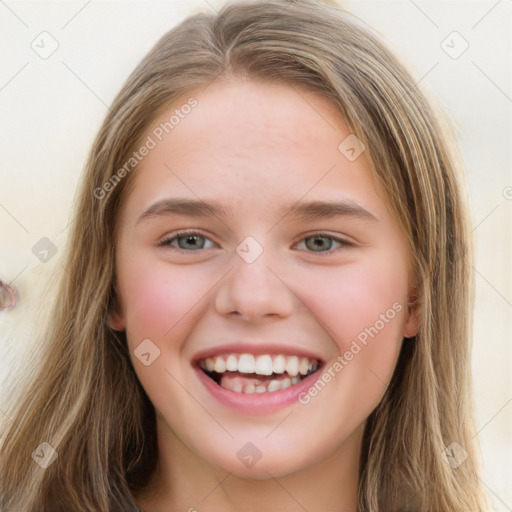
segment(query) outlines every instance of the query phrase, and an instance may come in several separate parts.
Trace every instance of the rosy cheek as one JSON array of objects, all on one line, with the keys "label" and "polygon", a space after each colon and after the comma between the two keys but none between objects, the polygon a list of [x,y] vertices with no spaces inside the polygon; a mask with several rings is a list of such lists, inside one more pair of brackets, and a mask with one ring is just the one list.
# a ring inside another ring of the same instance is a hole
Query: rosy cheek
[{"label": "rosy cheek", "polygon": [[[315,276],[311,275],[304,284],[303,290],[304,302],[313,314],[318,318],[342,354],[360,334],[364,341],[365,329],[378,323],[381,314],[387,315],[388,321],[377,339],[395,339],[400,331],[401,313],[396,311],[396,301],[401,298],[402,285],[400,277],[393,271],[388,272],[380,265],[369,265],[357,264],[338,269],[335,273],[331,267],[325,271],[321,269],[317,269]],[[382,327],[380,322],[377,327]]]},{"label": "rosy cheek", "polygon": [[157,267],[133,255],[132,257],[122,261],[120,266],[123,270],[120,277],[124,305],[127,330],[135,336],[155,336],[162,331],[164,322],[169,323],[177,313],[173,312],[171,298],[173,291],[166,278],[165,272],[159,271]]},{"label": "rosy cheek", "polygon": [[171,335],[175,335],[179,329],[174,327],[180,324],[186,325],[188,315],[193,314],[194,306],[198,304],[207,291],[206,283],[208,279],[202,279],[201,272],[193,271],[192,266],[177,266],[164,261],[154,261],[148,262],[132,258],[127,264],[124,276],[125,280],[125,311],[127,323],[127,329],[134,338],[141,337],[163,339]]},{"label": "rosy cheek", "polygon": [[324,276],[317,274],[313,276],[305,291],[305,302],[316,315],[335,333],[342,337],[339,341],[346,341],[358,332],[361,328],[365,327],[369,320],[379,313],[379,302],[380,298],[375,286],[374,276],[362,266],[352,266],[333,272],[332,268]]}]

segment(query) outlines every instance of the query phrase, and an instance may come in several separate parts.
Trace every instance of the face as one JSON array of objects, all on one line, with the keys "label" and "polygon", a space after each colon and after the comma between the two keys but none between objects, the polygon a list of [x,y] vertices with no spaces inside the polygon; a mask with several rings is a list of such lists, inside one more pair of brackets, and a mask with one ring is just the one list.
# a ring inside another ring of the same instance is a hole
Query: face
[{"label": "face", "polygon": [[[411,289],[406,241],[374,185],[365,153],[356,145],[343,118],[325,98],[281,85],[237,81],[219,82],[194,95],[198,104],[161,139],[141,162],[121,218],[116,257],[120,309],[111,319],[116,328],[126,330],[134,370],[157,411],[159,443],[167,442],[178,453],[192,454],[203,463],[245,477],[279,476],[305,469],[344,451],[383,396],[392,375],[403,339],[416,333],[417,319],[406,307]],[[154,127],[168,120],[181,103],[155,121]]]}]

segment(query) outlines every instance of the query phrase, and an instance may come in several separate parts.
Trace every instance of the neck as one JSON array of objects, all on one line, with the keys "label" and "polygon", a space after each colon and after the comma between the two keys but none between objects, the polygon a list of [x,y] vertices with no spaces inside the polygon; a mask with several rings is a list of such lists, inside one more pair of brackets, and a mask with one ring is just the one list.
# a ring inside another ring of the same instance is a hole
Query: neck
[{"label": "neck", "polygon": [[157,427],[158,433],[159,459],[157,468],[148,487],[135,499],[144,512],[161,512],[175,510],[193,512],[203,510],[211,512],[258,512],[264,511],[297,512],[307,510],[321,510],[327,512],[357,512],[357,502],[359,462],[364,423],[328,457],[292,474],[276,477],[268,473],[268,478],[260,479],[241,478],[229,472],[213,467],[183,444],[159,417]]}]

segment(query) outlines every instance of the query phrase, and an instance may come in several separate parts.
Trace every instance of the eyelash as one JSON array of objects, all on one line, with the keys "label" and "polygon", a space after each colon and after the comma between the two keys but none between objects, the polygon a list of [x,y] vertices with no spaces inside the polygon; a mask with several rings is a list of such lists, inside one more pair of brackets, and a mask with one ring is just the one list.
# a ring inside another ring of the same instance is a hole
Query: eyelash
[{"label": "eyelash", "polygon": [[[172,247],[172,249],[185,253],[199,252],[203,249],[193,250],[188,250],[177,247],[171,246],[172,241],[185,236],[199,236],[208,240],[208,238],[199,232],[191,230],[186,230],[184,231],[177,232],[165,238],[158,243],[158,247]],[[326,251],[306,251],[314,254],[323,255],[329,255],[339,250],[353,246],[354,244],[340,238],[332,236],[321,232],[317,232],[302,238],[300,242],[310,238],[326,238],[338,242],[342,246],[337,248]]]}]

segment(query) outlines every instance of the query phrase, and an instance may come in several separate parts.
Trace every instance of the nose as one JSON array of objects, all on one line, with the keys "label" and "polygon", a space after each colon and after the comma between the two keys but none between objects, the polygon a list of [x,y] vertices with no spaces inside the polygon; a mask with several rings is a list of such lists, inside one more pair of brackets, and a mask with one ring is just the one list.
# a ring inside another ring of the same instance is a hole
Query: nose
[{"label": "nose", "polygon": [[215,306],[218,313],[222,315],[236,316],[243,320],[257,322],[263,320],[267,317],[272,318],[285,317],[291,314],[296,299],[285,278],[275,269],[276,265],[269,265],[270,260],[267,256],[267,250],[263,252],[255,261],[250,262],[246,261],[237,254],[233,254],[234,264],[232,269],[221,283],[215,299]]}]

